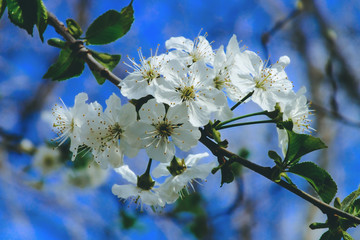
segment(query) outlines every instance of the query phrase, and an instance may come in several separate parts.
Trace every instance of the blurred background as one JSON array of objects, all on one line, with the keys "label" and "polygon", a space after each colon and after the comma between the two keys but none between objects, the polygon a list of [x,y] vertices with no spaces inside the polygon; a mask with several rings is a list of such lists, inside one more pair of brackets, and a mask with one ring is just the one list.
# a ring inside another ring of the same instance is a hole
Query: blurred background
[{"label": "blurred background", "polygon": [[[309,230],[308,225],[313,222],[326,220],[320,211],[301,199],[264,178],[246,169],[237,168],[235,182],[220,187],[220,173],[209,176],[207,181],[195,186],[196,192],[155,214],[150,208],[142,212],[129,202],[120,202],[111,192],[111,185],[124,183],[123,179],[113,171],[104,171],[89,162],[89,155],[71,163],[66,144],[54,149],[54,143],[50,140],[57,137],[47,120],[53,105],[62,99],[67,106],[73,106],[74,98],[79,92],[87,92],[90,101],[97,101],[105,107],[105,100],[114,92],[120,97],[119,90],[109,82],[99,86],[87,67],[80,77],[61,82],[53,82],[42,78],[49,67],[56,60],[59,50],[41,42],[36,31],[33,37],[11,24],[5,13],[0,22],[0,239],[233,239],[253,239],[304,240],[319,239],[324,230]],[[342,199],[356,189],[360,182],[360,67],[359,47],[360,43],[360,1],[320,0],[289,1],[271,0],[239,1],[200,0],[196,1],[135,0],[133,4],[135,13],[135,20],[129,32],[121,39],[106,46],[94,46],[93,50],[122,55],[122,61],[128,61],[126,55],[138,59],[137,50],[140,46],[145,57],[160,44],[159,53],[165,52],[165,40],[178,35],[194,40],[202,28],[201,34],[207,33],[214,49],[226,44],[234,33],[249,50],[258,52],[260,56],[273,62],[283,55],[290,56],[291,63],[286,70],[296,92],[304,84],[315,114],[312,118],[313,135],[321,138],[330,148],[309,154],[302,159],[316,162],[330,173],[338,185],[339,190],[337,196]],[[229,149],[263,166],[273,166],[267,156],[267,150],[279,151],[277,134],[273,125],[243,126],[236,131],[223,131],[221,135],[229,141]],[[122,10],[130,1],[106,0],[44,0],[47,9],[52,12],[63,22],[68,18],[74,18],[85,31],[92,21],[109,9]],[[145,153],[141,152],[135,159],[125,159],[135,170],[136,174],[142,174],[146,166]],[[248,103],[238,108],[236,114],[256,112],[260,110],[255,104]],[[127,67],[121,62],[113,71],[123,79]],[[44,34],[45,40],[58,36],[50,25]],[[295,180],[299,187],[314,194],[305,182]],[[355,239],[360,239],[360,228],[348,230]],[[207,150],[200,144],[190,153],[199,153]]]}]

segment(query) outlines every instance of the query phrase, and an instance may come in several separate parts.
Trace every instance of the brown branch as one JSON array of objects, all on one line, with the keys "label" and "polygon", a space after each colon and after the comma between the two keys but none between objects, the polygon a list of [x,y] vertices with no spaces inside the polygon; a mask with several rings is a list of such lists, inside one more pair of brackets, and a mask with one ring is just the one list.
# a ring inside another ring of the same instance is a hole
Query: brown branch
[{"label": "brown branch", "polygon": [[[229,151],[225,149],[220,147],[214,142],[208,138],[205,131],[201,129],[201,136],[200,141],[216,156],[224,156],[230,158],[234,161],[239,163],[253,171],[267,178],[272,181],[271,175],[272,175],[271,167],[264,167],[256,164]],[[331,215],[336,215],[345,218],[354,222],[355,223],[360,224],[360,218],[359,218],[348,213],[333,207],[327,204],[305,192],[297,188],[282,180],[279,182],[274,182],[282,187],[302,198],[315,206],[321,210],[324,214]]]},{"label": "brown branch", "polygon": [[84,46],[82,42],[77,40],[70,34],[68,30],[63,23],[58,20],[55,15],[48,11],[48,21],[49,25],[53,26],[57,33],[61,35],[70,45],[75,46],[79,54],[83,57],[85,61],[88,65],[91,70],[94,71],[98,72],[101,76],[107,79],[115,85],[120,88],[119,86],[118,86],[121,81],[121,79],[119,78],[101,64],[93,57],[88,49]]}]

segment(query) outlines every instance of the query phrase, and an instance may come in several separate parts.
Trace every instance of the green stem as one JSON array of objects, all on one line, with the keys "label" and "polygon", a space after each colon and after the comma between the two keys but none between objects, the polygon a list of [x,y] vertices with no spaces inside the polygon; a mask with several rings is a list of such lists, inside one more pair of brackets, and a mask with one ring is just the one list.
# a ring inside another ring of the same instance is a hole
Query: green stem
[{"label": "green stem", "polygon": [[269,123],[275,123],[275,121],[271,120],[265,120],[261,121],[257,121],[247,122],[234,124],[223,126],[216,129],[218,130],[234,127],[248,125],[256,124]]},{"label": "green stem", "polygon": [[241,104],[245,101],[250,97],[253,95],[254,91],[253,91],[249,93],[245,96],[245,97],[235,104],[231,109],[232,112],[234,109],[235,109]]},{"label": "green stem", "polygon": [[149,162],[148,163],[147,168],[144,174],[150,175],[150,170],[152,162],[152,158],[149,158]]},{"label": "green stem", "polygon": [[261,111],[263,112],[258,112],[245,115],[233,118],[229,120],[221,122],[218,124],[217,124],[215,128],[218,129],[222,126],[237,120],[249,117],[260,115],[266,115],[267,111]]}]

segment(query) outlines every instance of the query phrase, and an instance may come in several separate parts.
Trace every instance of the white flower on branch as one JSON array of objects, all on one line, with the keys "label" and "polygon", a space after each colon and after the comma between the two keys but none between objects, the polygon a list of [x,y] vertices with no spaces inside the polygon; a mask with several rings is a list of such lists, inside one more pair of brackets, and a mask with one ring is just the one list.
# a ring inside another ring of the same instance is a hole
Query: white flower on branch
[{"label": "white flower on branch", "polygon": [[71,142],[70,145],[70,150],[73,154],[71,159],[74,160],[77,153],[78,147],[83,144],[82,134],[81,130],[81,126],[85,123],[86,116],[88,113],[88,106],[85,102],[89,99],[86,93],[79,93],[75,98],[75,105],[71,108],[67,108],[63,102],[63,106],[55,105],[52,110],[52,114],[54,117],[53,123],[53,127],[58,130],[58,136],[55,140],[59,140],[61,146],[69,137]]},{"label": "white flower on branch", "polygon": [[287,75],[284,69],[290,63],[290,59],[286,56],[282,56],[276,63],[270,66],[267,66],[267,61],[263,62],[257,54],[251,51],[245,51],[244,54],[237,55],[235,59],[236,63],[231,74],[231,78],[234,85],[240,90],[239,99],[241,99],[245,95],[253,91],[254,92],[251,99],[256,103],[264,110],[273,111],[277,102],[287,101],[288,93],[292,92],[293,85],[288,79]]},{"label": "white flower on branch", "polygon": [[183,37],[173,37],[166,41],[165,45],[168,50],[175,49],[168,54],[172,56],[171,59],[175,58],[184,61],[186,65],[190,65],[195,62],[202,61],[207,64],[212,65],[214,60],[214,53],[212,49],[211,45],[206,39],[207,34],[204,36],[200,36],[196,37],[194,41],[192,41]]},{"label": "white flower on branch", "polygon": [[101,165],[102,168],[107,168],[109,164],[113,167],[118,167],[123,165],[123,159],[124,155],[131,157],[135,157],[140,148],[131,138],[127,136],[128,131],[128,127],[136,121],[136,113],[135,106],[129,103],[122,105],[119,97],[113,94],[106,101],[107,107],[103,113],[101,105],[95,102],[95,103],[90,104],[91,114],[88,114],[86,122],[83,126],[83,132],[85,137],[84,143],[91,148],[96,162]]},{"label": "white flower on branch", "polygon": [[[305,95],[306,91],[306,87],[302,87],[296,94],[292,92],[292,93],[288,94],[288,100],[284,102],[280,103],[281,112],[283,113],[283,121],[290,121],[294,124],[292,130],[296,133],[300,133],[298,134],[309,132],[314,129],[310,126],[311,120],[308,118],[312,111],[309,108],[309,104]],[[277,128],[279,139],[279,146],[282,150],[285,157],[288,144],[288,136],[286,130]]]},{"label": "white flower on branch", "polygon": [[181,198],[182,191],[185,187],[186,191],[189,184],[192,189],[194,189],[192,182],[198,179],[205,180],[211,171],[217,164],[213,162],[202,164],[198,164],[198,161],[203,158],[210,155],[207,153],[202,153],[200,154],[192,154],[188,155],[185,159],[180,159],[176,157],[169,163],[160,163],[152,172],[153,176],[156,177],[167,176],[171,174],[160,187],[160,195],[166,203],[170,204],[176,201],[180,195]]},{"label": "white flower on branch", "polygon": [[204,62],[196,62],[189,68],[181,62],[177,60],[172,60],[164,67],[164,78],[167,80],[159,87],[155,93],[155,97],[158,102],[162,102],[167,104],[171,107],[178,105],[185,105],[187,109],[187,115],[189,115],[189,120],[192,125],[196,127],[200,127],[206,125],[209,121],[212,113],[222,111],[222,108],[227,107],[227,102],[223,92],[213,87],[214,70],[205,66]]},{"label": "white flower on branch", "polygon": [[139,112],[140,117],[140,121],[131,126],[129,133],[130,134],[141,143],[142,147],[145,148],[149,157],[162,162],[169,162],[175,154],[175,145],[184,151],[188,151],[197,144],[200,137],[200,131],[189,123],[186,107],[182,105],[170,108],[166,111],[165,106],[161,103],[157,103],[155,99],[151,99],[147,103],[143,105]]},{"label": "white flower on branch", "polygon": [[143,208],[143,203],[151,206],[157,206],[164,207],[165,203],[160,197],[159,192],[159,188],[157,187],[157,183],[153,182],[153,186],[149,186],[143,187],[139,183],[139,179],[131,169],[126,164],[121,167],[114,170],[124,178],[131,184],[122,185],[114,184],[112,187],[112,193],[122,199],[132,199],[136,203],[141,205],[141,211]]},{"label": "white flower on branch", "polygon": [[156,88],[164,79],[161,75],[161,70],[168,60],[168,55],[164,54],[157,56],[158,49],[157,47],[154,57],[151,52],[151,57],[145,59],[142,54],[141,49],[138,50],[140,62],[140,64],[129,58],[132,64],[133,65],[125,64],[135,70],[122,80],[120,84],[121,90],[122,95],[123,95],[130,99],[138,99],[145,96],[149,95],[153,95]]}]

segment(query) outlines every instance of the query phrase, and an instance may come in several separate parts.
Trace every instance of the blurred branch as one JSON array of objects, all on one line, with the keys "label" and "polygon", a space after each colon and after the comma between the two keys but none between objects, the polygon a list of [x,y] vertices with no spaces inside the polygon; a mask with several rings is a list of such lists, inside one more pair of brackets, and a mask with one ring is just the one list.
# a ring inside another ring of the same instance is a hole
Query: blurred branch
[{"label": "blurred branch", "polygon": [[68,30],[63,23],[58,20],[55,15],[48,11],[48,19],[49,25],[53,26],[57,33],[61,35],[70,45],[74,46],[79,55],[83,57],[85,61],[88,65],[90,69],[97,72],[103,77],[107,79],[111,82],[118,87],[119,83],[120,83],[121,79],[119,78],[101,64],[97,61],[95,59],[91,54],[89,50],[84,46],[82,41],[77,40],[70,34]]},{"label": "blurred branch", "polygon": [[360,122],[348,119],[335,110],[330,110],[325,108],[325,107],[312,103],[311,105],[315,110],[324,114],[328,117],[333,118],[349,126],[353,127],[360,128]]},{"label": "blurred branch", "polygon": [[275,33],[283,28],[287,23],[291,21],[296,17],[302,12],[300,8],[298,8],[294,10],[285,18],[276,22],[272,28],[268,31],[262,34],[261,39],[261,43],[264,50],[265,56],[269,56],[269,53],[267,45],[269,43],[270,39]]},{"label": "blurred branch", "polygon": [[313,14],[320,27],[320,32],[325,41],[327,47],[333,60],[332,61],[336,60],[340,66],[340,70],[338,78],[341,78],[340,84],[342,82],[350,97],[360,105],[359,79],[357,79],[350,68],[348,63],[341,50],[337,47],[336,39],[331,32],[332,29],[327,22],[321,13],[313,0],[303,0],[304,6],[304,10],[305,10]]},{"label": "blurred branch", "polygon": [[[256,164],[229,151],[225,149],[220,147],[214,142],[207,137],[206,133],[203,129],[199,129],[201,130],[201,136],[200,141],[211,151],[213,155],[220,157],[224,156],[231,159],[236,162],[263,176],[268,179],[272,181],[271,175],[272,175],[271,167],[264,167]],[[315,206],[321,210],[324,214],[331,215],[336,215],[345,218],[354,222],[355,223],[360,224],[360,218],[359,218],[348,213],[333,207],[325,203],[305,192],[282,180],[275,183],[302,198]]]}]

